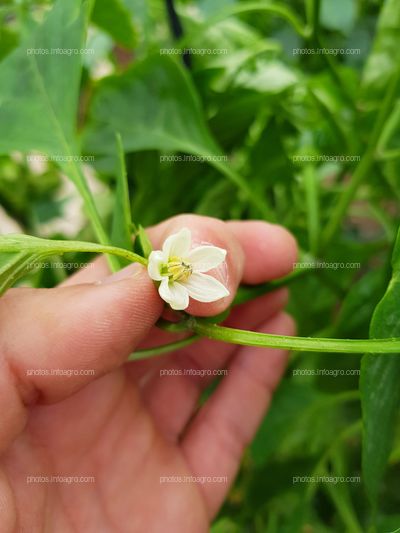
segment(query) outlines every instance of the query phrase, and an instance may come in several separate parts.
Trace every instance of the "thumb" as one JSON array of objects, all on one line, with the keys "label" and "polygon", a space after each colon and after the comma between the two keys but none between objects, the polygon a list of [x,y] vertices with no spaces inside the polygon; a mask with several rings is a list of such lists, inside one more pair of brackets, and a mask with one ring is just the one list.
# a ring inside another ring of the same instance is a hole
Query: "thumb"
[{"label": "thumb", "polygon": [[[11,418],[14,410],[36,402],[49,403],[61,400],[96,378],[119,366],[147,334],[162,312],[163,305],[151,280],[143,266],[134,264],[106,279],[103,283],[78,285],[49,289],[35,289],[19,288],[8,291],[0,300],[0,410]],[[15,402],[11,410],[10,402]]]}]

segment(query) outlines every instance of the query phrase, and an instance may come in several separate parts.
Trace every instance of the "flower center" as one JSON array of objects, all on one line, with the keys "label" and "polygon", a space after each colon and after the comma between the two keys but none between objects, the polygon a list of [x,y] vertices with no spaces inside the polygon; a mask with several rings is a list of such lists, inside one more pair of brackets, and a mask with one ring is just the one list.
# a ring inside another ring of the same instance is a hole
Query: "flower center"
[{"label": "flower center", "polygon": [[182,258],[176,257],[170,257],[168,262],[165,266],[165,272],[169,277],[171,281],[184,282],[189,278],[193,271],[192,265],[183,261]]}]

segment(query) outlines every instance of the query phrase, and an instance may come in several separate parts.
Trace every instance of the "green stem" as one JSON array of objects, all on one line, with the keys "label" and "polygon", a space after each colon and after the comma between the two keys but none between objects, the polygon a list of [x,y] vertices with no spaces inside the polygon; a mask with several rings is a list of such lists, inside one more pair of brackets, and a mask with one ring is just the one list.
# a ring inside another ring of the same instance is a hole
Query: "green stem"
[{"label": "green stem", "polygon": [[[91,222],[97,238],[102,245],[109,245],[110,241],[104,229],[91,192],[87,184],[85,176],[83,174],[81,167],[73,162],[72,167],[75,175],[80,176],[75,181],[76,186],[83,200],[87,214]],[[119,263],[114,256],[108,256],[107,259],[110,267],[113,272],[118,271],[120,267]]]},{"label": "green stem", "polygon": [[177,322],[169,322],[169,321],[162,318],[157,321],[156,326],[165,331],[172,333],[178,333],[187,332],[188,330],[185,319],[187,319],[188,315],[181,314],[182,320],[183,321]]},{"label": "green stem", "polygon": [[338,230],[349,206],[355,196],[360,185],[366,178],[374,162],[378,143],[388,116],[392,110],[394,102],[397,96],[397,87],[400,77],[400,66],[393,77],[374,126],[367,148],[349,183],[347,185],[334,210],[331,218],[324,232],[323,241],[324,247],[328,246]]},{"label": "green stem", "polygon": [[31,251],[32,254],[38,253],[45,257],[72,252],[82,252],[110,254],[115,256],[124,258],[131,262],[137,262],[147,267],[148,262],[147,259],[135,253],[128,250],[112,246],[80,241],[53,240],[34,237],[27,235],[5,235],[0,237],[0,251],[7,253],[14,252],[16,253],[21,252],[21,248],[25,252]]},{"label": "green stem", "polygon": [[319,32],[319,21],[321,0],[308,0],[306,4],[307,18],[308,26],[308,30],[310,38],[315,42]]},{"label": "green stem", "polygon": [[187,328],[196,333],[211,339],[217,340],[229,343],[249,346],[279,348],[288,350],[309,351],[336,353],[381,353],[385,354],[394,353],[400,353],[400,338],[374,339],[359,340],[347,339],[308,338],[292,336],[288,336],[269,334],[229,328],[212,324],[206,324],[202,320],[191,317],[186,322]]},{"label": "green stem", "polygon": [[156,356],[163,355],[190,345],[199,339],[199,335],[191,335],[191,336],[181,340],[173,342],[160,346],[148,349],[138,350],[130,355],[128,359],[129,361],[133,361],[151,358]]},{"label": "green stem", "polygon": [[[356,105],[352,94],[348,88],[347,80],[343,78],[340,72],[337,61],[332,54],[322,54],[322,58],[326,65],[328,73],[330,74],[333,80],[336,84],[338,89],[342,95],[345,99],[350,108],[355,111],[356,109]],[[316,47],[323,49],[323,48],[327,48],[323,43],[320,35],[315,35],[316,43]]]},{"label": "green stem", "polygon": [[239,305],[260,296],[286,286],[309,273],[317,269],[313,266],[308,266],[308,265],[303,268],[298,268],[286,276],[273,280],[272,281],[254,286],[241,285],[238,290],[234,300],[233,305]]},{"label": "green stem", "polygon": [[395,148],[397,149],[388,150],[384,151],[379,154],[378,159],[381,161],[387,161],[396,159],[400,158],[400,149]]},{"label": "green stem", "polygon": [[[358,420],[349,426],[342,432],[338,436],[329,446],[320,458],[312,472],[310,477],[317,477],[332,453],[342,442],[348,438],[358,434],[362,429],[362,420]],[[318,485],[312,484],[307,488],[306,494],[306,498],[309,502],[312,498]]]},{"label": "green stem", "polygon": [[[351,504],[351,500],[347,486],[339,486],[335,484],[327,484],[323,487],[332,500],[345,526],[348,533],[363,533],[363,530],[358,520],[358,518]],[[320,475],[327,475],[327,469]],[[333,457],[333,461],[335,461],[335,457]]]},{"label": "green stem", "polygon": [[305,196],[307,211],[307,221],[308,231],[309,247],[312,254],[316,256],[318,252],[319,234],[320,223],[319,218],[319,203],[318,184],[318,180],[315,167],[312,165],[307,165],[304,174]]},{"label": "green stem", "polygon": [[267,205],[266,200],[254,192],[254,191],[243,178],[242,176],[235,171],[227,164],[222,161],[212,161],[212,165],[234,183],[244,194],[247,198],[247,200],[253,204],[255,208],[257,208],[261,216],[266,220],[275,221],[275,216],[271,208]]}]

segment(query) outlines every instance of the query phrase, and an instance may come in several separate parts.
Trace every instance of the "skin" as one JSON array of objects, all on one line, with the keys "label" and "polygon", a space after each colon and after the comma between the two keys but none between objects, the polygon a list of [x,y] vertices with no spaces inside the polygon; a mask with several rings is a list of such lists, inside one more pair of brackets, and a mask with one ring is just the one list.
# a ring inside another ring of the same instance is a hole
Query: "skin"
[{"label": "skin", "polygon": [[[172,354],[150,360],[126,363],[126,358],[137,347],[149,347],[178,338],[153,327],[165,308],[144,268],[134,264],[110,277],[105,259],[101,258],[59,287],[52,289],[11,289],[0,300],[0,455],[0,523],[2,532],[80,532],[141,532],[205,533],[224,500],[237,472],[244,447],[250,442],[269,405],[272,394],[284,371],[287,354],[280,350],[240,347],[204,340]],[[229,222],[183,214],[148,230],[155,248],[159,248],[166,237],[184,227],[190,228],[196,242],[209,243],[228,249],[227,264],[214,274],[227,284],[231,296],[211,304],[192,302],[188,310],[192,314],[206,316],[221,312],[229,305],[240,282],[251,284],[263,282],[287,274],[296,260],[297,249],[293,237],[281,227],[261,222]],[[227,322],[230,326],[287,335],[294,333],[293,320],[282,311],[288,297],[284,289],[235,308]],[[199,396],[213,377],[162,376],[159,371],[227,368],[228,372],[204,406],[198,410]],[[30,375],[29,369],[90,369],[95,375],[56,376],[52,375]],[[161,482],[160,476],[227,476],[227,482]],[[94,482],[53,483],[33,481],[31,476],[94,476]]]}]

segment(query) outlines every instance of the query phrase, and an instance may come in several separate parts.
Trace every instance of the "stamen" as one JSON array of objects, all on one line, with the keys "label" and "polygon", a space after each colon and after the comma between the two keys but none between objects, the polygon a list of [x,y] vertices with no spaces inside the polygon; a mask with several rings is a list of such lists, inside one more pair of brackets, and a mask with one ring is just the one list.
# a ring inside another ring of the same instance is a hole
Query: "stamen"
[{"label": "stamen", "polygon": [[193,269],[189,263],[185,263],[181,258],[177,257],[171,257],[167,265],[167,271],[168,275],[172,281],[180,281],[184,282],[189,278],[192,273]]}]

